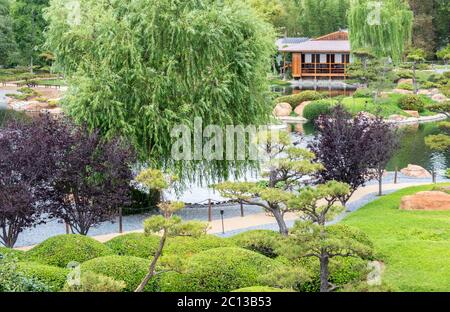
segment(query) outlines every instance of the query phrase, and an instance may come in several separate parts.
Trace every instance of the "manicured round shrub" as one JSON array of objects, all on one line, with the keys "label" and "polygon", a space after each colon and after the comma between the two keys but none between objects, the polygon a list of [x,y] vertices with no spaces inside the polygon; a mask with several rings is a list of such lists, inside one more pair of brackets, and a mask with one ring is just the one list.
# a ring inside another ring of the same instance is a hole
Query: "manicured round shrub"
[{"label": "manicured round shrub", "polygon": [[24,252],[20,250],[12,249],[13,248],[0,247],[0,255],[15,258],[20,260],[24,258],[25,258],[25,252]]},{"label": "manicured round shrub", "polygon": [[230,247],[234,246],[234,243],[228,239],[219,237],[214,235],[205,235],[197,238],[187,237],[175,237],[167,239],[167,244],[163,252],[166,255],[174,254],[185,257],[193,255],[210,249],[222,247]]},{"label": "manicured round shrub", "polygon": [[409,83],[402,83],[398,84],[397,88],[400,89],[409,91],[413,91],[413,85]]},{"label": "manicured round shrub", "polygon": [[93,259],[83,263],[81,266],[81,272],[89,271],[109,277],[117,281],[124,281],[126,284],[125,291],[134,291],[144,278],[148,270],[150,262],[149,261],[138,257],[124,256],[106,256]]},{"label": "manicured round shrub", "polygon": [[399,107],[404,110],[412,110],[420,112],[424,112],[425,105],[424,101],[420,96],[416,95],[406,95],[402,97],[401,97],[398,104]]},{"label": "manicured round shrub", "polygon": [[26,277],[35,280],[44,284],[48,286],[50,290],[54,291],[58,291],[62,289],[64,285],[67,280],[67,276],[69,272],[69,269],[64,269],[59,267],[42,264],[38,263],[30,262],[19,262],[17,265],[17,271]]},{"label": "manicured round shrub", "polygon": [[314,101],[319,100],[324,98],[325,96],[324,94],[316,91],[312,91],[308,90],[309,91],[303,91],[299,93],[291,95],[285,96],[280,97],[275,100],[276,103],[287,103],[291,104],[292,107],[295,107],[306,101]]},{"label": "manicured round shrub", "polygon": [[116,237],[109,241],[105,243],[115,254],[123,256],[131,256],[143,258],[147,259],[153,257],[159,245],[160,237],[153,235],[146,235],[142,233],[132,233],[123,235]]},{"label": "manicured round shrub", "polygon": [[[330,274],[329,281],[335,285],[344,285],[348,283],[362,279],[367,273],[367,261],[357,258],[347,258],[337,257],[330,260],[329,268]],[[298,291],[303,292],[320,292],[320,264],[318,258],[304,258],[295,263],[295,265],[299,265],[303,267],[311,273],[311,279],[310,281],[298,286]]]},{"label": "manicured round shrub", "polygon": [[27,252],[27,256],[33,261],[65,268],[71,262],[76,262],[81,263],[91,259],[108,255],[113,253],[109,248],[92,238],[86,236],[70,234],[71,235],[63,235],[55,236],[46,240]]},{"label": "manicured round shrub", "polygon": [[332,104],[330,101],[324,100],[319,100],[321,101],[316,101],[308,105],[304,108],[303,115],[307,120],[311,121],[315,121],[319,116],[329,114],[331,113]]},{"label": "manicured round shrub", "polygon": [[174,271],[169,271],[157,275],[149,281],[148,287],[148,291],[157,292],[193,292],[189,287],[189,283],[188,278],[189,278],[186,274],[182,274]]},{"label": "manicured round shrub", "polygon": [[66,292],[122,292],[126,285],[124,281],[117,281],[107,276],[87,271],[80,275],[80,282],[74,285],[67,283],[64,286],[63,291]]},{"label": "manicured round shrub", "polygon": [[358,89],[352,94],[353,98],[368,98],[372,97],[372,90],[367,88],[362,88],[364,89]]},{"label": "manicured round shrub", "polygon": [[190,291],[199,292],[227,292],[236,289],[253,286],[258,283],[258,279],[282,264],[274,260],[252,251],[240,248],[232,247],[225,247],[208,250],[195,255],[190,260],[187,268],[186,279],[186,285]]},{"label": "manicured round shrub", "polygon": [[270,258],[274,258],[278,256],[277,251],[276,251],[279,245],[279,242],[281,238],[279,233],[274,231],[266,230],[255,230],[251,231],[247,231],[236,235],[230,238],[237,246],[243,248],[257,252]]},{"label": "manicured round shrub", "polygon": [[399,80],[400,79],[409,79],[413,78],[413,72],[410,70],[402,70],[395,72],[395,73]]},{"label": "manicured round shrub", "polygon": [[266,292],[293,292],[292,290],[275,288],[264,286],[251,286],[253,287],[248,287],[237,289],[230,292],[253,292],[257,293]]}]

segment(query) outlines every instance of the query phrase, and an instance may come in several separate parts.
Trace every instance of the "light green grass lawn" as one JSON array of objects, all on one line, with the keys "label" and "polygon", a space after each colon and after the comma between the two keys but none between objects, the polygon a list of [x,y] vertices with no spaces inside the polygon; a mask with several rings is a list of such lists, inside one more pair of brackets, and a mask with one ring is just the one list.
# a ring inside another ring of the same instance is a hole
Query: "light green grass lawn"
[{"label": "light green grass lawn", "polygon": [[349,225],[357,227],[367,233],[374,243],[377,256],[387,264],[383,279],[397,291],[434,291],[450,291],[450,211],[431,211],[427,212],[411,211],[403,211],[399,209],[401,198],[406,195],[414,194],[420,191],[432,190],[433,185],[411,187],[383,197],[369,204],[345,218],[342,222]]}]

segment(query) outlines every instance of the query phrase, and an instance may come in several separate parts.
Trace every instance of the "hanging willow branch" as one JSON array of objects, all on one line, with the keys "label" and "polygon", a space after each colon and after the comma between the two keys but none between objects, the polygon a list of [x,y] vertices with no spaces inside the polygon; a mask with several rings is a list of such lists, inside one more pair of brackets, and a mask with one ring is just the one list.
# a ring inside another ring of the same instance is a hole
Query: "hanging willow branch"
[{"label": "hanging willow branch", "polygon": [[[176,163],[170,160],[172,144],[170,133],[174,126],[181,123],[193,127],[194,117],[202,117],[204,125],[213,124],[222,126],[232,124],[262,124],[267,122],[271,106],[266,78],[270,67],[270,56],[274,47],[274,37],[272,27],[260,19],[251,8],[237,0],[81,0],[81,23],[73,25],[66,22],[68,13],[62,0],[52,0],[46,15],[50,25],[47,34],[47,44],[56,53],[58,62],[70,78],[70,85],[64,104],[67,112],[78,122],[86,122],[91,129],[98,128],[107,138],[121,133],[130,139],[144,157],[158,167],[175,167],[179,176],[189,176],[188,170],[194,166],[193,162]],[[231,166],[225,160],[201,164],[203,173],[218,177]]]},{"label": "hanging willow branch", "polygon": [[[366,48],[372,50],[375,55],[379,57],[391,57],[394,62],[400,61],[404,52],[405,46],[411,42],[413,18],[413,12],[411,11],[407,2],[403,0],[385,0],[381,1],[353,0],[348,14],[349,34],[352,50]],[[379,3],[379,11],[377,3]]]}]

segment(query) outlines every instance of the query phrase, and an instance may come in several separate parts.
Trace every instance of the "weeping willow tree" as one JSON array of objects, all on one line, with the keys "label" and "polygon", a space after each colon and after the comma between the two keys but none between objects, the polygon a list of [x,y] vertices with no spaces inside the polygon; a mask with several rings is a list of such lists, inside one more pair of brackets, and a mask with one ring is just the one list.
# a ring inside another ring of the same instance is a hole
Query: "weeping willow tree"
[{"label": "weeping willow tree", "polygon": [[348,15],[349,33],[349,37],[352,49],[370,49],[377,57],[390,57],[395,62],[399,62],[404,52],[405,46],[411,42],[413,18],[413,12],[411,11],[407,2],[403,0],[384,0],[380,1],[358,0],[353,0]]},{"label": "weeping willow tree", "polygon": [[86,123],[90,129],[98,128],[108,139],[118,134],[127,137],[137,148],[145,160],[151,162],[153,166],[175,168],[178,175],[192,177],[192,170],[201,168],[203,176],[217,177],[226,176],[235,165],[226,161],[190,161],[176,162],[171,159],[171,150],[174,139],[169,135],[175,125],[184,124],[193,129],[194,117],[201,117],[204,125],[237,125],[262,124],[268,121],[271,106],[266,77],[270,67],[270,56],[274,48],[274,32],[272,26],[262,20],[253,9],[237,0],[81,0],[79,6],[71,7],[70,1],[53,0],[45,15],[50,25],[46,34],[48,48],[54,52],[57,58],[57,65],[62,68],[69,79],[69,89],[63,101],[64,110],[76,121]]}]

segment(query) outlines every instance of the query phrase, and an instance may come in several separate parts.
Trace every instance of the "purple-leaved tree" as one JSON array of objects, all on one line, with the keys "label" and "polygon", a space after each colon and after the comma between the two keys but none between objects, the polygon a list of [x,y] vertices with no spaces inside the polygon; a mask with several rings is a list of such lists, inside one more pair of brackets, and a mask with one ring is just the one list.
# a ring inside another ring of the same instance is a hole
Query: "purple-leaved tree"
[{"label": "purple-leaved tree", "polygon": [[65,139],[67,132],[66,124],[58,121],[48,115],[42,115],[30,119],[16,118],[8,119],[0,130],[0,243],[8,247],[14,247],[20,233],[25,229],[36,225],[45,221],[41,218],[42,204],[45,199],[46,190],[55,171],[58,160],[61,156],[61,151],[65,150],[66,144]]},{"label": "purple-leaved tree", "polygon": [[86,235],[90,228],[102,222],[112,220],[117,214],[118,208],[129,204],[130,196],[130,183],[132,176],[131,166],[135,159],[134,152],[130,145],[118,138],[105,141],[97,131],[89,132],[83,127],[74,127],[70,139],[70,147],[64,154],[55,173],[52,185],[47,194],[47,210],[50,216],[64,220],[69,226],[72,232]]},{"label": "purple-leaved tree", "polygon": [[347,183],[350,187],[350,192],[340,197],[341,204],[345,205],[356,190],[370,180],[376,178],[381,182],[385,167],[397,145],[394,130],[379,117],[373,118],[364,114],[359,114],[354,117],[344,109],[343,105],[337,105],[330,115],[320,116],[316,122],[318,133],[308,147],[316,154],[316,160],[324,166],[325,170],[318,172],[319,183],[325,183],[329,181],[337,181]]}]

